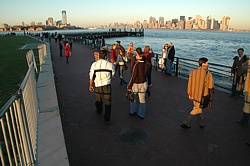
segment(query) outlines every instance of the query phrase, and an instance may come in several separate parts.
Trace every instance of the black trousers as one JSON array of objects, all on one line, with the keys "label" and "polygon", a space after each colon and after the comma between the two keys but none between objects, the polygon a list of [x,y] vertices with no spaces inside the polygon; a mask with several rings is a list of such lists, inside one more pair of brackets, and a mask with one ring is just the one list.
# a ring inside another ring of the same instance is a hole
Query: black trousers
[{"label": "black trousers", "polygon": [[103,110],[103,102],[105,107],[105,112],[104,117],[105,121],[110,121],[111,111],[111,85],[109,85],[111,84],[99,87],[95,87],[95,92],[96,100],[95,104],[97,111],[97,112],[101,114]]},{"label": "black trousers", "polygon": [[232,93],[231,91],[232,95],[240,95],[241,91],[242,93],[243,87],[244,77],[242,76],[237,76],[235,73],[233,82],[232,87]]}]

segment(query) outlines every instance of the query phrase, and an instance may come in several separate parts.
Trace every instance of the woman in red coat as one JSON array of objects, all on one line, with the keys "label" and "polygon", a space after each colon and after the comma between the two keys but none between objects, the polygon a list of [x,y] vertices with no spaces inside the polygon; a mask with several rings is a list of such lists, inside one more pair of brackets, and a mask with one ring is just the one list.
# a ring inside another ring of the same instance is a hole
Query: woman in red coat
[{"label": "woman in red coat", "polygon": [[68,42],[67,42],[65,46],[65,53],[66,59],[66,63],[69,63],[69,60],[68,59],[71,53],[71,51],[69,47]]}]

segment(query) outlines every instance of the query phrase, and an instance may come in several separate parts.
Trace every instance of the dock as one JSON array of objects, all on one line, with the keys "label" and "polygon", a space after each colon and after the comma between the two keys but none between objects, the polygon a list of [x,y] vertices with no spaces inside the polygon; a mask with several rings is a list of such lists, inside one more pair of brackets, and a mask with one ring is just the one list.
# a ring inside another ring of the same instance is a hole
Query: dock
[{"label": "dock", "polygon": [[[88,91],[89,81],[89,70],[90,66],[94,60],[93,53],[96,50],[82,44],[73,43],[72,55],[69,60],[69,64],[66,64],[66,58],[59,55],[58,43],[51,41],[51,46],[53,67],[57,94],[65,141],[70,165],[75,166],[81,165],[88,166],[128,166],[126,165],[137,166],[141,165],[148,166],[192,166],[196,165],[211,166],[213,165],[242,166],[249,162],[250,147],[244,144],[246,141],[250,141],[250,128],[241,126],[235,122],[242,117],[242,110],[244,102],[243,98],[236,99],[228,97],[228,93],[218,90],[215,91],[212,110],[203,110],[205,127],[204,129],[199,128],[198,121],[194,118],[191,124],[192,129],[184,129],[179,126],[192,109],[192,103],[187,97],[187,79],[183,79],[175,76],[167,76],[156,70],[152,70],[152,79],[151,96],[146,98],[147,105],[145,119],[141,119],[135,116],[129,116],[129,103],[125,96],[126,88],[119,84],[119,77],[112,79],[112,105],[111,122],[108,126],[104,123],[103,116],[97,116],[95,112],[95,94]],[[134,130],[141,131],[146,134],[143,141],[132,143],[123,141],[120,137],[123,132]],[[125,80],[129,80],[131,71],[127,70],[124,74]]]}]

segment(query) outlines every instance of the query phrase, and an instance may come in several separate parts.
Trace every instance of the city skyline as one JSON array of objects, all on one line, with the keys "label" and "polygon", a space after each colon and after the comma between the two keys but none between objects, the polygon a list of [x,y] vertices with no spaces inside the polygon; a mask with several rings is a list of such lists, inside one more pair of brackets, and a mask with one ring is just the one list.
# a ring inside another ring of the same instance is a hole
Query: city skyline
[{"label": "city skyline", "polygon": [[[67,22],[74,26],[87,27],[97,25],[107,25],[116,22],[130,24],[133,22],[138,21],[142,22],[152,16],[159,20],[159,17],[164,17],[165,21],[171,20],[175,18],[179,19],[180,16],[193,17],[200,14],[204,20],[209,16],[218,20],[221,21],[223,16],[230,16],[231,20],[230,24],[231,28],[246,29],[250,29],[250,21],[248,8],[250,4],[249,0],[239,0],[236,5],[235,2],[228,0],[224,0],[218,1],[212,0],[208,2],[197,2],[197,0],[192,0],[188,1],[182,0],[171,1],[155,0],[154,3],[148,3],[140,0],[136,1],[128,0],[124,2],[118,2],[114,0],[110,0],[109,3],[102,3],[104,2],[99,0],[91,1],[85,1],[75,0],[70,2],[65,0],[55,0],[51,1],[47,0],[43,0],[37,4],[36,1],[30,0],[19,1],[17,0],[10,1],[12,2],[7,1],[1,2],[0,13],[3,17],[0,18],[0,22],[1,24],[5,23],[11,25],[21,25],[21,22],[25,22],[25,24],[29,24],[34,21],[37,22],[42,22],[44,25],[46,20],[51,17],[55,20],[62,20],[62,12],[64,9],[67,13]],[[239,9],[239,12],[235,11]]]}]

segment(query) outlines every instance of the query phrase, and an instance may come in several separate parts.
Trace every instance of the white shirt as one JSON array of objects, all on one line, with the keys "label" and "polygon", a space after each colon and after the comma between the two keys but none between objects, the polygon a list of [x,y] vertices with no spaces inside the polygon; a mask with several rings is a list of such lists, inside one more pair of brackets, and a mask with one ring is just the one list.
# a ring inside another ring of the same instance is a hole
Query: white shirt
[{"label": "white shirt", "polygon": [[[89,74],[90,79],[94,79],[93,78],[95,72],[95,80],[94,78],[95,87],[98,87],[111,84],[111,77],[114,76],[115,72],[115,70],[114,65],[110,62],[106,60],[102,59],[97,60],[99,61],[93,63],[91,66]],[[109,70],[107,71],[95,71],[97,70]]]}]

